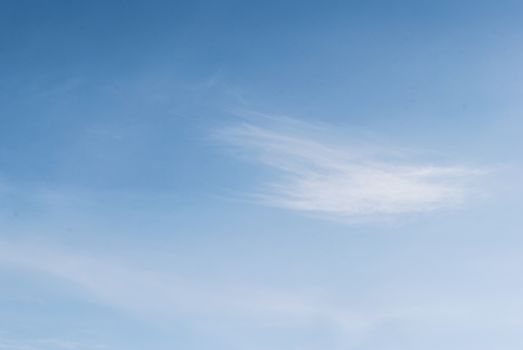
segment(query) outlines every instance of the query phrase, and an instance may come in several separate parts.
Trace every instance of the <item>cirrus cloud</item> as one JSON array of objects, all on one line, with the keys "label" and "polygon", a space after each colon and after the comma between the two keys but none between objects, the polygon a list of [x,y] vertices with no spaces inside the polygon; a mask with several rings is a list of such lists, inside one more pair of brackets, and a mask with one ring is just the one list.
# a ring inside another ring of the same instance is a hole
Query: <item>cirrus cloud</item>
[{"label": "cirrus cloud", "polygon": [[477,193],[471,184],[478,176],[485,173],[483,169],[462,165],[451,165],[411,159],[411,152],[359,142],[333,141],[340,131],[323,124],[311,124],[283,117],[257,116],[257,117],[220,130],[217,136],[223,141],[236,147],[245,157],[274,171],[275,179],[261,186],[254,196],[256,200],[264,204],[308,213],[355,220],[362,219],[374,219],[404,214],[428,212],[462,205],[467,198]]}]

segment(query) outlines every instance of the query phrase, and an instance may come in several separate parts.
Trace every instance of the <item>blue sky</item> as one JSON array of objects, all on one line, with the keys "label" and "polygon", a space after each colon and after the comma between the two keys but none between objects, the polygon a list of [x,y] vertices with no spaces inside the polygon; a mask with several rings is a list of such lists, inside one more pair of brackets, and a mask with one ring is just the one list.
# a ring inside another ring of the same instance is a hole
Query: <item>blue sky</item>
[{"label": "blue sky", "polygon": [[132,350],[136,349],[341,350],[522,349],[522,287],[522,131],[523,89],[522,4],[517,1],[109,1],[3,1],[0,11],[0,350]]}]

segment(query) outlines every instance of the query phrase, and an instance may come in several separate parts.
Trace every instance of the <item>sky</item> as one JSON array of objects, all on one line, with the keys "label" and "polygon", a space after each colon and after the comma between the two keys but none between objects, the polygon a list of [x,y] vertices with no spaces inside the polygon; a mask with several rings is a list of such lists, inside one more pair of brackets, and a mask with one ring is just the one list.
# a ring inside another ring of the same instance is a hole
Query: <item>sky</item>
[{"label": "sky", "polygon": [[421,350],[520,350],[523,346],[523,278],[523,176],[523,95],[523,4],[519,1],[426,1],[422,0],[272,1],[1,0],[0,5],[0,350]]}]

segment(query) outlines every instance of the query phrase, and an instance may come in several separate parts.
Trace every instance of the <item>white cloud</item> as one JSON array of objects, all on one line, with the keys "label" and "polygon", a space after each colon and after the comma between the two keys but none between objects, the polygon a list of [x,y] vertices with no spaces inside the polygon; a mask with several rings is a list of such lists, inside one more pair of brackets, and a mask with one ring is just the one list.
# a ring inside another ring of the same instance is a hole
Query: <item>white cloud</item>
[{"label": "white cloud", "polygon": [[39,241],[39,248],[33,244],[23,244],[0,241],[0,266],[12,266],[56,278],[79,287],[84,297],[97,302],[123,311],[155,320],[182,317],[199,323],[202,318],[211,323],[222,324],[227,321],[249,320],[253,323],[264,322],[300,325],[308,324],[319,319],[334,323],[345,332],[360,332],[370,327],[374,320],[341,309],[330,304],[318,297],[295,292],[259,286],[244,286],[240,284],[208,284],[181,278],[177,275],[160,269],[143,268],[140,263],[126,262],[102,256],[92,256],[58,249],[42,247]]},{"label": "white cloud", "polygon": [[[517,311],[521,308],[517,293],[505,294],[506,300],[488,290],[483,294],[467,292],[458,294],[453,287],[443,285],[435,291],[432,286],[415,289],[414,285],[404,285],[389,286],[385,298],[354,299],[348,295],[344,297],[330,293],[320,295],[304,291],[230,283],[189,281],[159,268],[144,268],[140,262],[125,261],[98,255],[87,255],[61,249],[42,247],[41,243],[30,245],[0,241],[0,266],[5,268],[9,266],[52,277],[51,281],[60,280],[77,286],[85,298],[162,325],[173,324],[172,318],[182,320],[204,334],[208,332],[226,339],[232,344],[243,344],[242,348],[252,348],[258,338],[271,334],[271,329],[299,329],[306,332],[324,327],[330,328],[329,337],[339,334],[339,345],[335,349],[351,349],[380,334],[380,327],[393,324],[413,327],[417,325],[452,331],[466,329],[488,331],[521,329],[522,323]],[[94,349],[94,346],[81,347],[81,343],[49,341],[18,344],[0,341],[0,349],[33,349],[38,350],[63,348]],[[481,274],[483,269],[471,269],[473,273]],[[69,293],[77,289],[66,288]]]},{"label": "white cloud", "polygon": [[355,142],[335,142],[333,135],[340,135],[340,131],[324,125],[313,125],[286,118],[261,117],[219,131],[218,136],[241,151],[248,159],[262,164],[276,172],[276,180],[264,185],[254,198],[265,204],[294,210],[340,218],[355,219],[377,218],[401,214],[424,212],[461,205],[472,193],[471,180],[484,172],[479,169],[458,165],[445,165],[419,162],[409,159],[410,152]]}]

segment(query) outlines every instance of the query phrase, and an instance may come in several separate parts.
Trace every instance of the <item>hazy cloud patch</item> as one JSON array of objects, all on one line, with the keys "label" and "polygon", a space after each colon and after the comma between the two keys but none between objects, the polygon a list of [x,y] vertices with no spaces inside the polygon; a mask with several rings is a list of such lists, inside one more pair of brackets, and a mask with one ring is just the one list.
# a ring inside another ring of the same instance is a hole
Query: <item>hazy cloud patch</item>
[{"label": "hazy cloud patch", "polygon": [[349,219],[373,219],[404,214],[427,212],[460,206],[471,196],[477,193],[471,185],[478,176],[486,172],[481,169],[459,164],[444,164],[423,160],[407,151],[397,148],[380,146],[367,142],[342,139],[343,132],[325,124],[311,124],[287,118],[263,117],[251,119],[223,129],[217,133],[220,139],[234,146],[241,156],[273,170],[275,175],[272,181],[264,184],[254,194],[255,199],[267,205],[316,214]]}]

